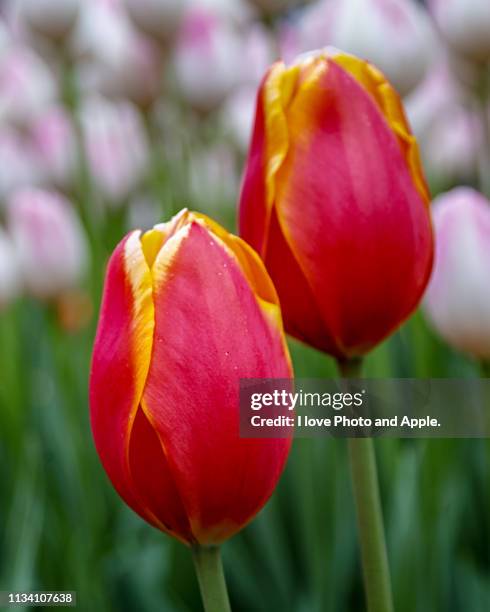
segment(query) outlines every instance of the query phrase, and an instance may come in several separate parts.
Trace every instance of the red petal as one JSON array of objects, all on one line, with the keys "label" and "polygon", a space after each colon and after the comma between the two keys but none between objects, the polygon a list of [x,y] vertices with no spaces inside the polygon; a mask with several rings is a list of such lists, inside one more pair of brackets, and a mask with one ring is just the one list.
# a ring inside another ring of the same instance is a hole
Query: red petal
[{"label": "red petal", "polygon": [[144,506],[135,494],[129,470],[128,453],[131,430],[140,401],[149,365],[154,324],[153,313],[151,277],[140,245],[139,232],[133,232],[118,245],[111,258],[108,267],[100,316],[93,354],[90,381],[91,424],[96,447],[103,465],[117,491],[132,508],[147,520],[154,524],[154,519],[147,514]]},{"label": "red petal", "polygon": [[194,540],[182,501],[158,436],[150,424],[141,407],[137,413],[132,429],[129,450],[129,461],[132,480],[132,491],[141,503],[145,510],[144,518],[149,517],[153,518],[153,524],[185,542],[190,543]]},{"label": "red petal", "polygon": [[[298,89],[286,112],[290,138],[288,156],[277,173],[275,205],[283,234],[310,286],[330,337],[338,344],[338,351],[347,356],[364,353],[390,333],[409,315],[418,302],[427,283],[432,261],[432,237],[429,213],[413,181],[397,139],[370,95],[343,69],[330,60],[325,70],[319,71],[317,83]],[[291,300],[281,300],[287,318]]]},{"label": "red petal", "polygon": [[219,542],[235,533],[258,512],[273,491],[284,464],[290,445],[290,440],[239,439],[239,378],[254,377],[290,377],[291,373],[281,331],[264,313],[231,251],[212,233],[194,221],[168,241],[160,252],[154,264],[155,337],[152,361],[142,406],[162,441],[195,537],[201,543]]}]

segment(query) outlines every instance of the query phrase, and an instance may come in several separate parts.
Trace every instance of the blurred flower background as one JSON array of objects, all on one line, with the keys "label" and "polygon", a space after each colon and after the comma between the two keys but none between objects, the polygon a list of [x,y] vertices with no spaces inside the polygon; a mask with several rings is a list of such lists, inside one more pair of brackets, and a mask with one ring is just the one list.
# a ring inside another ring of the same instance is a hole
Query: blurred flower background
[{"label": "blurred flower background", "polygon": [[[426,320],[420,313],[366,359],[369,377],[476,377],[487,368],[480,360],[490,358],[490,202],[475,189],[490,196],[490,3],[485,0],[316,0],[0,0],[0,590],[78,590],[78,609],[104,611],[199,610],[201,605],[191,561],[182,547],[138,520],[117,498],[98,463],[88,425],[87,378],[105,265],[115,245],[128,230],[164,221],[184,206],[209,214],[234,232],[241,173],[248,145],[257,89],[268,66],[280,56],[288,61],[317,47],[335,46],[376,63],[404,98],[407,114],[419,141],[432,195],[440,194],[434,208],[438,241],[436,270],[425,301]],[[378,441],[381,487],[397,612],[490,610],[490,446],[486,440],[385,440]],[[223,549],[233,610],[338,611],[363,609],[354,515],[344,444],[339,440],[297,440],[279,490],[258,519]],[[332,360],[291,340],[297,377],[331,376],[336,371]]]}]

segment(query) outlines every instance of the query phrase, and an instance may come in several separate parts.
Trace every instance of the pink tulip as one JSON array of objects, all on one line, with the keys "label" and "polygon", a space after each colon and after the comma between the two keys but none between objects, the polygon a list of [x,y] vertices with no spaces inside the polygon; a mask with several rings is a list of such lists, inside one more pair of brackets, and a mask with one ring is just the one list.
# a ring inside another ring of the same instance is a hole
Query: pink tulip
[{"label": "pink tulip", "polygon": [[84,0],[81,9],[76,29],[73,35],[72,46],[72,52],[77,59],[81,61],[98,63],[108,67],[119,67],[133,35],[133,31],[129,19],[120,2],[105,0]]},{"label": "pink tulip", "polygon": [[434,219],[436,238],[436,251],[434,271],[427,292],[424,305],[426,314],[436,330],[449,344],[462,351],[481,359],[490,359],[490,202],[482,195],[470,188],[460,187],[438,197],[434,202]]},{"label": "pink tulip", "polygon": [[35,120],[31,126],[30,131],[33,148],[38,158],[38,166],[47,181],[61,187],[70,186],[76,168],[77,158],[77,148],[75,135],[69,118],[61,107],[53,106]]},{"label": "pink tulip", "polygon": [[444,38],[454,50],[471,60],[482,61],[490,60],[490,0],[429,0],[429,6],[439,29]]},{"label": "pink tulip", "polygon": [[30,121],[39,113],[45,110],[55,99],[57,92],[57,88],[53,77],[48,68],[40,58],[28,48],[13,44],[0,56],[0,121],[9,121],[24,125]]},{"label": "pink tulip", "polygon": [[475,172],[481,140],[481,129],[477,118],[465,105],[463,95],[444,58],[436,62],[426,78],[406,100],[406,110],[415,134],[418,138],[422,153],[429,175],[442,179],[471,176]]},{"label": "pink tulip", "polygon": [[87,266],[88,252],[85,234],[78,218],[69,201],[55,192],[33,189],[24,189],[15,193],[8,202],[8,224],[19,260],[22,279],[28,292],[40,298],[48,298],[55,297],[79,284]]},{"label": "pink tulip", "polygon": [[197,5],[186,13],[176,51],[175,68],[180,91],[190,106],[201,112],[209,112],[219,106],[240,80],[240,70],[243,60],[240,42],[231,23],[220,15]]},{"label": "pink tulip", "polygon": [[241,71],[240,79],[242,84],[249,84],[258,87],[266,71],[275,60],[279,59],[269,32],[266,28],[259,24],[255,24],[246,28],[241,42],[242,48],[242,59],[240,64],[237,68]]},{"label": "pink tulip", "polygon": [[82,106],[81,119],[86,152],[91,173],[96,185],[101,192],[112,204],[117,203],[129,196],[138,185],[144,174],[148,163],[148,145],[141,117],[136,108],[128,102],[113,103],[101,97],[94,97],[85,100]]},{"label": "pink tulip", "polygon": [[365,59],[376,65],[387,77],[401,95],[405,95],[415,87],[423,78],[431,60],[435,41],[430,22],[424,10],[413,0],[323,0],[305,14],[301,26],[302,44],[305,50],[331,45]]},{"label": "pink tulip", "polygon": [[79,66],[79,79],[82,90],[86,94],[100,94],[113,98],[126,98],[143,109],[150,107],[158,97],[161,92],[162,87],[164,58],[158,46],[151,40],[136,32],[132,32],[128,39],[124,49],[116,62],[92,61],[82,62]]},{"label": "pink tulip", "polygon": [[21,187],[28,185],[36,185],[41,183],[43,178],[38,158],[30,140],[16,131],[15,129],[8,127],[3,127],[0,131],[0,200],[6,200],[12,192]]}]

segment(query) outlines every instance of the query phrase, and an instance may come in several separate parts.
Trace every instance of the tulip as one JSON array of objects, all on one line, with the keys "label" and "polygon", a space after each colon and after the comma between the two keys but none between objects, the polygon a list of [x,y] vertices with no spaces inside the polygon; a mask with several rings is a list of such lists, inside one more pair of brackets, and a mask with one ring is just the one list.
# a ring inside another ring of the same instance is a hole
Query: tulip
[{"label": "tulip", "polygon": [[36,118],[29,130],[34,151],[38,159],[37,166],[44,178],[58,186],[63,187],[70,186],[76,169],[77,153],[76,139],[70,119],[62,108],[54,106]]},{"label": "tulip", "polygon": [[168,43],[174,36],[180,25],[188,0],[124,0],[125,5],[131,18],[136,26],[144,33],[164,44]]},{"label": "tulip", "polygon": [[301,57],[289,68],[281,62],[274,64],[266,75],[259,91],[254,131],[242,187],[240,206],[240,233],[262,256],[279,293],[287,332],[342,361],[363,355],[394,331],[411,313],[417,305],[427,284],[432,264],[433,247],[428,194],[419,159],[418,149],[395,91],[375,67],[352,56],[334,51],[324,51]]},{"label": "tulip", "polygon": [[164,61],[161,51],[152,41],[136,32],[130,32],[124,46],[116,61],[92,60],[81,61],[78,67],[78,75],[80,87],[84,95],[101,95],[115,99],[127,99],[143,110],[147,110],[158,98],[162,90],[163,70]]},{"label": "tulip", "polygon": [[290,447],[290,439],[243,439],[239,437],[238,383],[240,378],[291,377],[291,370],[276,293],[259,257],[246,244],[206,217],[184,210],[170,221],[147,232],[133,231],[114,250],[108,267],[90,377],[91,424],[96,447],[104,468],[118,493],[131,508],[151,525],[193,547],[218,545],[244,527],[267,501],[278,481]]},{"label": "tulip", "polygon": [[54,41],[64,40],[71,32],[76,22],[78,16],[78,12],[81,4],[81,0],[14,0],[14,8],[17,8],[23,24],[24,24],[35,33]]},{"label": "tulip", "polygon": [[434,201],[434,223],[436,239],[435,266],[424,302],[424,309],[430,322],[447,343],[460,350],[482,360],[490,360],[490,202],[484,196],[470,188],[459,187],[437,197]]},{"label": "tulip", "polygon": [[28,292],[37,297],[44,299],[55,298],[76,286],[80,281],[87,267],[88,251],[86,237],[79,220],[69,202],[62,196],[54,192],[27,188],[13,193],[8,202],[8,225],[18,257],[22,280]]},{"label": "tulip", "polygon": [[272,38],[269,31],[265,27],[260,24],[255,24],[245,30],[243,37],[242,44],[242,56],[240,80],[241,85],[251,85],[256,88],[260,82],[264,73],[273,61],[277,59]]},{"label": "tulip", "polygon": [[119,2],[110,2],[98,0],[84,0],[80,8],[80,13],[75,30],[73,34],[71,44],[73,56],[79,61],[90,62],[108,69],[117,69],[121,66],[122,58],[126,57],[127,48],[131,44],[134,33],[129,19],[122,6]]},{"label": "tulip", "polygon": [[324,0],[307,12],[300,23],[304,50],[332,45],[363,58],[375,64],[386,76],[395,87],[400,95],[406,95],[422,80],[430,63],[435,44],[433,29],[425,10],[413,0]]},{"label": "tulip", "polygon": [[0,57],[0,122],[8,120],[23,127],[35,118],[37,114],[44,111],[56,98],[56,86],[53,76],[41,58],[27,48],[12,44]]},{"label": "tulip", "polygon": [[0,308],[3,308],[15,298],[19,289],[19,282],[18,263],[14,247],[11,240],[8,235],[4,230],[0,229]]},{"label": "tulip", "polygon": [[256,88],[249,86],[243,86],[232,93],[227,99],[223,107],[222,118],[223,123],[239,150],[246,153],[250,140],[251,132],[253,125],[254,114],[256,98]]},{"label": "tulip", "polygon": [[20,187],[27,185],[37,185],[43,182],[43,173],[40,167],[39,160],[30,140],[10,127],[3,127],[0,131],[0,200],[6,200],[10,194]]},{"label": "tulip", "polygon": [[429,175],[441,180],[452,180],[456,177],[462,178],[474,176],[478,163],[478,157],[482,141],[482,131],[477,114],[465,106],[462,92],[445,62],[438,62],[431,70],[426,78],[406,100],[406,110],[415,135],[419,141],[423,160]]},{"label": "tulip", "polygon": [[486,0],[429,0],[429,6],[438,27],[443,37],[453,49],[464,57],[473,61],[482,62],[490,60],[490,3]]},{"label": "tulip", "polygon": [[180,92],[191,107],[202,113],[209,113],[221,104],[239,81],[239,73],[237,69],[241,61],[241,49],[237,34],[232,24],[218,13],[197,5],[186,13],[176,50],[175,69]]},{"label": "tulip", "polygon": [[93,96],[83,101],[81,112],[82,133],[89,166],[95,184],[110,204],[117,204],[129,196],[139,184],[146,171],[149,153],[147,140],[142,119],[136,108],[128,102],[113,103],[101,97]]}]

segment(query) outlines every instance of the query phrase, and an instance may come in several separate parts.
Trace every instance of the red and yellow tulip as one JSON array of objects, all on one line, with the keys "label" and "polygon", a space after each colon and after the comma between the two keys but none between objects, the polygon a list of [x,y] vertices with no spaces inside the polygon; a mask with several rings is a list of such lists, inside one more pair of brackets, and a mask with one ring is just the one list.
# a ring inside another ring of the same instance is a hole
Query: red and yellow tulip
[{"label": "red and yellow tulip", "polygon": [[218,544],[238,531],[259,511],[274,490],[290,449],[289,439],[239,439],[239,378],[291,378],[291,369],[276,292],[258,255],[245,243],[202,215],[183,211],[171,220],[145,233],[133,231],[116,247],[109,263],[93,357],[90,385],[91,421],[97,451],[113,485],[129,506],[149,523],[188,544]]},{"label": "red and yellow tulip", "polygon": [[240,207],[240,233],[261,255],[274,282],[281,301],[286,330],[303,341],[340,359],[363,355],[398,327],[416,307],[428,281],[433,259],[433,245],[428,192],[420,163],[418,147],[407,123],[399,97],[380,72],[373,66],[352,56],[332,50],[302,56],[290,67],[279,61],[270,68],[259,90],[254,131],[242,188]]}]

